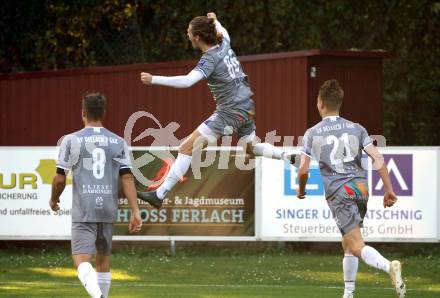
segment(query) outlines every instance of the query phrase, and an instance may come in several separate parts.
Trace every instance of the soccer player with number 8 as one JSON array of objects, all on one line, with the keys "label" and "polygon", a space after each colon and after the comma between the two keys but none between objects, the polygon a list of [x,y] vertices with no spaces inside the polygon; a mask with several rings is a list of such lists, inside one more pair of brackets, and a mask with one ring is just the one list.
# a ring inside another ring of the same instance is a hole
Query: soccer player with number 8
[{"label": "soccer player with number 8", "polygon": [[[106,111],[107,101],[104,95],[94,92],[84,95],[82,102],[82,116],[85,127],[81,130],[65,136],[62,141],[56,167],[56,173],[52,185],[52,194],[49,204],[51,208],[55,212],[59,210],[60,197],[66,185],[66,175],[71,171],[73,176],[72,197],[72,219],[71,238],[72,258],[77,271],[78,277],[90,297],[97,298],[108,298],[111,282],[110,263],[110,258],[112,246],[113,226],[116,221],[118,205],[118,182],[120,177],[122,189],[128,199],[131,210],[131,216],[129,226],[129,233],[135,233],[140,231],[142,222],[137,202],[136,191],[128,147],[124,140],[101,125]],[[90,263],[95,256],[95,269]]]}]

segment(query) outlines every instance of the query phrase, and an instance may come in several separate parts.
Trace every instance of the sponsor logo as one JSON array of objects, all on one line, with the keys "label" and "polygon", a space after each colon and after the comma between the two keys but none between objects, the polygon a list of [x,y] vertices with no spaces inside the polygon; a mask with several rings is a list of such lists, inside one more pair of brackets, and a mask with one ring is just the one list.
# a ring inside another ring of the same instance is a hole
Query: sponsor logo
[{"label": "sponsor logo", "polygon": [[[317,163],[312,161],[311,166],[309,170],[309,178],[307,183],[306,188],[307,195],[316,196],[320,196],[324,195],[324,189],[320,172],[319,168]],[[284,168],[284,195],[289,196],[296,196],[296,190],[299,184],[297,177],[297,171],[296,167],[290,166]]]},{"label": "sponsor logo", "polygon": [[[0,189],[13,189],[17,188],[22,190],[27,189],[38,189],[38,176],[40,176],[42,184],[52,184],[53,179],[56,174],[56,161],[52,159],[41,159],[34,173],[0,173]],[[71,177],[68,177],[66,183],[71,185],[72,181]]]},{"label": "sponsor logo", "polygon": [[[397,196],[413,196],[413,154],[384,154],[384,160],[387,166],[390,178],[394,191]],[[373,171],[372,176],[372,196],[382,196],[384,193],[383,183],[377,171]]]}]

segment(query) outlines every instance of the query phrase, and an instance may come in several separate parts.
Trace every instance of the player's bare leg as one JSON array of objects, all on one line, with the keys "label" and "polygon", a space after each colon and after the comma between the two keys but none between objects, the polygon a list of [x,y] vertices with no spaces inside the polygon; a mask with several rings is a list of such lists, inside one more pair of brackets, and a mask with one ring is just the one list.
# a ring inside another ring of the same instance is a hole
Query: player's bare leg
[{"label": "player's bare leg", "polygon": [[344,235],[343,238],[347,250],[351,251],[352,254],[357,257],[361,257],[364,262],[369,265],[378,269],[380,269],[389,274],[391,278],[396,291],[397,295],[401,298],[405,297],[406,287],[402,279],[401,274],[401,263],[396,260],[391,262],[382,256],[377,250],[370,246],[364,244],[359,227],[355,227]]},{"label": "player's bare leg", "polygon": [[95,266],[97,274],[98,284],[104,297],[106,298],[108,297],[111,284],[110,260],[110,256],[106,255],[97,254],[95,260]]},{"label": "player's bare leg", "polygon": [[163,183],[156,191],[148,192],[138,192],[138,197],[143,200],[149,203],[156,208],[160,208],[166,195],[178,182],[186,173],[191,165],[192,155],[194,151],[203,149],[207,144],[207,140],[197,128],[183,141],[179,147],[179,152],[177,157],[166,177]]},{"label": "player's bare leg", "polygon": [[76,255],[72,255],[74,265],[77,269],[78,277],[84,287],[88,293],[92,298],[100,298],[104,297],[101,290],[99,286],[96,272],[91,264],[92,259],[94,255],[86,254],[78,254]]}]

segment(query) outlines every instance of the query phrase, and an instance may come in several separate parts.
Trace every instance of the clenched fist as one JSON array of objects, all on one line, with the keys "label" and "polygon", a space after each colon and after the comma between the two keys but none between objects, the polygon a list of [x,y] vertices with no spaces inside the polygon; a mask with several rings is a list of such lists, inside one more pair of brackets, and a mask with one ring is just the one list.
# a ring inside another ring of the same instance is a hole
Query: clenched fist
[{"label": "clenched fist", "polygon": [[397,198],[394,192],[386,192],[384,195],[384,197],[383,204],[385,208],[388,207],[392,207],[397,200]]},{"label": "clenched fist", "polygon": [[55,200],[51,198],[49,201],[49,204],[52,210],[55,212],[59,210],[60,210],[60,208],[58,204],[59,203],[59,199]]},{"label": "clenched fist", "polygon": [[147,85],[152,84],[152,75],[149,73],[145,72],[141,72],[141,79],[142,83]]},{"label": "clenched fist", "polygon": [[306,192],[303,190],[302,190],[298,187],[296,191],[296,195],[298,199],[305,199],[306,195]]},{"label": "clenched fist", "polygon": [[207,12],[207,16],[209,19],[213,19],[214,21],[217,20],[216,14],[213,12],[209,12],[208,14]]}]

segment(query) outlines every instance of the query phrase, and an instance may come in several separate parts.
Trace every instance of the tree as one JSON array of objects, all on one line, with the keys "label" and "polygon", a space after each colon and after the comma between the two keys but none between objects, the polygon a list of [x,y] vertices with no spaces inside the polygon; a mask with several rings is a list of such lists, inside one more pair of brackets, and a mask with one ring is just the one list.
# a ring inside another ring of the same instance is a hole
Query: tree
[{"label": "tree", "polygon": [[248,0],[227,1],[165,0],[151,0],[53,1],[6,1],[0,8],[1,16],[0,23],[4,29],[0,38],[0,70],[4,72],[136,63],[195,58],[194,52],[186,38],[186,29],[190,20],[197,15],[203,15],[210,11],[215,11],[225,26],[230,29],[234,48],[239,55],[300,50],[313,48],[336,49],[383,50],[392,52],[394,57],[385,61],[384,74],[385,119],[384,132],[390,144],[409,145],[440,145],[440,136],[437,119],[440,111],[440,2],[432,0],[399,0],[356,2],[344,0],[327,1],[323,0],[305,1],[279,0],[254,1]]}]

